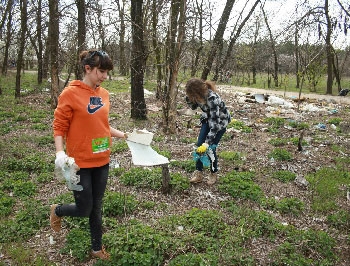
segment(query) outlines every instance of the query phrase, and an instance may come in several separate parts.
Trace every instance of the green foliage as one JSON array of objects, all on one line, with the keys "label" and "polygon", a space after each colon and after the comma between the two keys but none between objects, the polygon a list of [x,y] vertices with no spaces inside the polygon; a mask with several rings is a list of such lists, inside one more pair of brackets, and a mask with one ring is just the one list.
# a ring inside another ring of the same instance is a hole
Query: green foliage
[{"label": "green foliage", "polygon": [[181,254],[176,257],[170,261],[168,265],[171,266],[177,266],[181,265],[192,266],[199,266],[212,265],[210,266],[218,265],[218,260],[217,255],[206,254],[198,253],[184,253],[186,254]]},{"label": "green foliage", "polygon": [[268,155],[268,158],[271,159],[273,158],[274,160],[279,161],[287,161],[292,160],[292,156],[291,153],[284,149],[279,148],[275,148],[275,149],[271,151]]},{"label": "green foliage", "polygon": [[35,195],[37,188],[35,184],[31,181],[15,181],[13,185],[13,189],[14,195],[19,197],[21,198],[26,197],[30,197],[34,195]]},{"label": "green foliage", "polygon": [[136,210],[138,203],[138,202],[133,195],[128,195],[116,192],[107,192],[104,197],[103,210],[104,215],[109,216],[120,216],[126,214],[130,214]]},{"label": "green foliage", "polygon": [[307,175],[305,178],[310,184],[310,188],[312,192],[312,209],[318,212],[324,213],[328,211],[335,210],[337,209],[337,200],[342,198],[346,198],[346,191],[340,188],[343,187],[350,187],[350,172],[345,170],[334,168],[322,168],[315,173]]},{"label": "green foliage", "polygon": [[242,158],[243,156],[240,152],[228,151],[221,151],[218,155],[219,157],[227,161],[230,161],[240,163],[242,162]]},{"label": "green foliage", "polygon": [[[297,146],[299,142],[299,137],[293,137],[289,139],[291,143],[294,143],[292,144]],[[303,140],[302,139],[301,144],[302,146],[306,146],[307,145],[307,141]]]},{"label": "green foliage", "polygon": [[219,212],[214,210],[203,210],[194,208],[182,215],[176,215],[165,217],[160,219],[159,223],[164,230],[171,232],[176,231],[179,226],[182,226],[184,231],[191,235],[194,233],[202,234],[209,237],[217,237],[225,228],[226,230],[226,225],[223,219],[223,215]]},{"label": "green foliage", "polygon": [[[5,253],[5,257],[7,257],[11,259],[11,265],[16,265],[37,266],[54,266],[55,264],[50,262],[45,258],[37,254],[36,250],[29,249],[22,244],[20,243],[15,243],[17,244],[8,245],[2,250],[4,251],[0,251]],[[6,263],[2,264],[0,261],[0,265],[9,265]]]},{"label": "green foliage", "polygon": [[53,178],[53,173],[48,172],[45,172],[41,173],[37,176],[36,181],[41,184],[49,183],[54,177]]},{"label": "green foliage", "polygon": [[171,152],[167,150],[160,150],[160,148],[156,146],[151,147],[158,153],[169,159],[171,159]]},{"label": "green foliage", "polygon": [[0,221],[0,230],[3,234],[0,234],[0,243],[5,243],[22,240],[23,241],[34,235],[40,227],[48,226],[48,219],[47,215],[49,211],[47,208],[41,205],[41,202],[30,199],[27,199],[24,204],[23,208],[19,211],[16,214],[13,218],[6,220]]},{"label": "green foliage", "polygon": [[262,199],[264,195],[261,189],[258,185],[254,183],[253,179],[255,174],[251,172],[240,172],[232,171],[227,174],[219,179],[219,190],[228,194],[235,198],[248,199],[255,201],[258,201]]},{"label": "green foliage", "polygon": [[273,172],[272,177],[279,180],[284,183],[294,181],[296,177],[296,174],[290,171],[286,170],[280,170]]},{"label": "green foliage", "polygon": [[178,161],[172,161],[170,162],[170,166],[178,167],[184,170],[189,173],[195,171],[196,169],[196,168],[195,164],[193,160],[186,160],[182,161],[176,160]]},{"label": "green foliage", "polygon": [[245,239],[260,237],[264,236],[269,238],[274,239],[279,232],[280,228],[279,222],[271,215],[264,211],[256,211],[246,207],[236,205],[232,202],[224,202],[223,205],[226,209],[232,213],[232,217],[234,217],[236,223],[238,228],[241,228],[241,236]]},{"label": "green foliage", "polygon": [[269,125],[274,128],[279,128],[283,127],[285,123],[285,119],[280,117],[268,117],[264,119],[263,122],[268,124]]},{"label": "green foliage", "polygon": [[337,126],[340,124],[341,121],[342,123],[342,119],[337,117],[333,118],[332,118],[328,120],[328,124],[333,124]]},{"label": "green foliage", "polygon": [[279,211],[280,213],[285,214],[291,214],[297,216],[301,214],[305,207],[305,205],[300,199],[296,198],[284,198],[279,201],[276,202],[275,209]]},{"label": "green foliage", "polygon": [[162,182],[162,169],[158,167],[159,168],[152,168],[152,170],[144,168],[132,168],[128,171],[123,174],[120,178],[120,182],[125,185],[128,186],[142,187],[149,188],[156,190],[160,188],[161,188]]},{"label": "green foliage", "polygon": [[274,251],[270,254],[270,258],[274,261],[272,265],[321,265],[337,265],[338,258],[335,251],[335,240],[323,231],[311,230],[297,230],[292,227],[285,229],[286,236],[285,241]]},{"label": "green foliage", "polygon": [[89,255],[90,247],[90,236],[89,231],[80,229],[81,228],[72,228],[68,233],[66,237],[66,241],[65,245],[61,251],[64,254],[70,254],[75,257],[81,262],[87,259]]},{"label": "green foliage", "polygon": [[171,177],[170,184],[173,191],[180,192],[184,191],[188,189],[189,189],[190,185],[189,179],[188,178],[183,176],[182,174],[178,173],[171,173]]},{"label": "green foliage", "polygon": [[305,122],[289,121],[288,124],[290,127],[295,128],[299,130],[307,129],[311,126],[309,124]]},{"label": "green foliage", "polygon": [[228,128],[233,128],[237,130],[241,131],[245,133],[251,133],[252,131],[252,129],[246,125],[245,124],[243,121],[241,121],[233,119],[228,125],[227,128],[230,129]]},{"label": "green foliage", "polygon": [[274,138],[272,139],[271,139],[267,142],[270,144],[274,146],[282,146],[288,144],[288,139],[286,138]]},{"label": "green foliage", "polygon": [[342,210],[340,210],[336,212],[327,216],[327,221],[331,226],[340,230],[348,230],[350,227],[350,214],[348,211]]},{"label": "green foliage", "polygon": [[136,222],[131,221],[126,225],[119,226],[114,230],[110,231],[104,235],[104,241],[107,246],[112,246],[115,248],[111,249],[112,262],[109,264],[100,264],[103,265],[138,265],[142,266],[157,265],[161,265],[164,259],[164,251],[167,250],[168,244],[171,240],[161,232],[150,227]]},{"label": "green foliage", "polygon": [[15,171],[42,172],[47,172],[52,171],[53,173],[54,167],[54,166],[52,162],[51,163],[51,158],[41,153],[36,152],[38,153],[31,153],[27,155],[24,155],[23,158],[7,158],[7,159],[4,163],[5,168],[11,171]]},{"label": "green foliage", "polygon": [[9,215],[10,214],[15,203],[15,199],[12,197],[10,197],[0,192],[0,219]]},{"label": "green foliage", "polygon": [[128,146],[126,142],[124,141],[114,141],[112,146],[111,148],[111,152],[112,154],[116,153],[120,153],[128,150]]},{"label": "green foliage", "polygon": [[112,177],[116,177],[120,176],[127,171],[126,170],[126,169],[122,167],[116,167],[118,168],[113,168],[109,170],[109,176]]},{"label": "green foliage", "polygon": [[43,147],[51,145],[55,144],[54,143],[54,138],[51,136],[40,136],[38,137],[34,137],[33,139],[35,143],[37,143],[38,146]]}]

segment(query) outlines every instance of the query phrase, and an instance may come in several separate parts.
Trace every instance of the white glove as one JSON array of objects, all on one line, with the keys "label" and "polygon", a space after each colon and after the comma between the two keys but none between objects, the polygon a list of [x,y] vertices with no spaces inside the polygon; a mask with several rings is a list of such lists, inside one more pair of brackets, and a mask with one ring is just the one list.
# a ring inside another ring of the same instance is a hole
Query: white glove
[{"label": "white glove", "polygon": [[68,157],[64,151],[60,151],[56,153],[55,166],[56,169],[55,172],[56,177],[60,180],[65,180],[69,189],[71,190],[75,190],[80,191],[84,189],[81,185],[77,185],[80,181],[80,176],[76,174],[79,169],[79,167],[75,162],[74,158],[70,157]]},{"label": "white glove", "polygon": [[64,151],[60,151],[56,153],[55,166],[55,167],[63,170],[66,165],[67,165],[68,159],[69,158]]}]

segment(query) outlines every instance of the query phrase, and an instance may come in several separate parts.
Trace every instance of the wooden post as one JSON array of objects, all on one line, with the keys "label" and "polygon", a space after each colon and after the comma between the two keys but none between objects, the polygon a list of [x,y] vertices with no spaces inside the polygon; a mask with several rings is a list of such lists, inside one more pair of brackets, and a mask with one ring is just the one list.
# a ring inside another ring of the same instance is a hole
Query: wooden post
[{"label": "wooden post", "polygon": [[169,171],[168,164],[163,164],[162,167],[162,193],[165,194],[169,194],[171,189],[170,182],[170,175]]}]

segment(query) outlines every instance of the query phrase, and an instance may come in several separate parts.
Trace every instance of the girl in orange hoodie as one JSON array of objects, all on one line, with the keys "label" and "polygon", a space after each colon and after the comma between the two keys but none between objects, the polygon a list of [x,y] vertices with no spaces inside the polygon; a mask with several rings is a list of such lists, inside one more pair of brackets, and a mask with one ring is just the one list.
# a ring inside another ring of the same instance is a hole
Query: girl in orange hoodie
[{"label": "girl in orange hoodie", "polygon": [[92,250],[91,254],[95,257],[108,260],[110,256],[105,250],[102,244],[102,201],[106,187],[109,169],[111,137],[125,138],[126,134],[110,126],[108,120],[110,105],[108,91],[99,85],[107,78],[108,71],[113,69],[113,64],[107,53],[103,51],[91,50],[81,52],[80,58],[84,74],[83,80],[74,80],[60,94],[57,107],[54,113],[53,127],[56,151],[56,157],[55,164],[57,168],[62,168],[69,158],[73,158],[79,169],[77,173],[80,177],[79,185],[84,189],[80,191],[74,190],[75,204],[51,205],[50,221],[51,227],[57,233],[61,228],[61,221],[63,216],[78,217],[89,217]]}]

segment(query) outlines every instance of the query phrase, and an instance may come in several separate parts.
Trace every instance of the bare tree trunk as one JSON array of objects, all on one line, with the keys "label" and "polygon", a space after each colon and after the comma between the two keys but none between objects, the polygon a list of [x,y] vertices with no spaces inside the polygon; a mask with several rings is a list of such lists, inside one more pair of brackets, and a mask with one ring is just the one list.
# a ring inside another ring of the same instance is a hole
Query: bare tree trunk
[{"label": "bare tree trunk", "polygon": [[252,68],[253,84],[256,84],[257,68],[256,69],[257,57],[257,50],[258,38],[260,27],[260,23],[257,19],[255,22],[255,30],[253,43],[252,48]]},{"label": "bare tree trunk", "polygon": [[181,53],[182,51],[184,37],[185,31],[185,20],[186,0],[171,0],[170,22],[168,32],[167,42],[166,49],[166,79],[164,92],[163,113],[163,129],[165,133],[171,134],[175,133],[176,127],[176,105],[177,89],[176,82],[178,74]]},{"label": "bare tree trunk", "polygon": [[162,193],[165,194],[169,194],[171,190],[170,180],[171,181],[169,170],[168,164],[164,164],[163,166],[162,164]]},{"label": "bare tree trunk", "polygon": [[265,12],[264,7],[262,7],[264,18],[269,34],[270,38],[271,46],[274,62],[274,71],[272,75],[274,80],[274,83],[275,87],[279,87],[278,76],[279,69],[278,64],[278,59],[275,45],[275,41],[273,37],[271,29]]},{"label": "bare tree trunk", "polygon": [[128,73],[128,69],[126,61],[125,48],[125,35],[126,29],[124,15],[125,17],[125,2],[126,1],[122,0],[122,7],[119,2],[121,0],[116,0],[116,2],[118,9],[120,24],[119,43],[119,71],[121,75],[126,76]]},{"label": "bare tree trunk", "polygon": [[295,51],[295,62],[296,80],[296,88],[299,88],[300,84],[299,61],[299,41],[298,43],[299,35],[299,26],[296,22],[295,27],[295,32],[294,37],[295,43],[294,41]]},{"label": "bare tree trunk", "polygon": [[209,74],[217,52],[223,41],[223,37],[229,17],[235,0],[227,0],[226,4],[219,23],[218,28],[215,34],[214,38],[213,43],[208,54],[208,56],[206,64],[203,70],[201,78],[204,80],[206,80]]},{"label": "bare tree trunk", "polygon": [[131,0],[131,10],[132,32],[132,47],[131,70],[131,118],[138,119],[147,119],[147,112],[145,100],[144,95],[144,88],[143,84],[144,74],[144,50],[143,27],[143,9],[143,0]]},{"label": "bare tree trunk", "polygon": [[79,56],[81,52],[82,51],[86,49],[85,41],[86,39],[86,7],[85,0],[76,0],[76,3],[78,11],[78,33],[77,31],[78,39],[77,60],[75,75],[77,80],[78,80],[82,79],[83,73],[83,71],[80,65],[79,60]]},{"label": "bare tree trunk", "polygon": [[325,5],[324,7],[327,24],[327,28],[326,39],[325,38],[326,44],[327,64],[327,87],[326,94],[332,94],[333,71],[333,59],[334,61],[333,48],[331,42],[332,29],[332,25],[331,20],[329,14],[329,7],[328,0],[325,0]]},{"label": "bare tree trunk", "polygon": [[38,67],[38,71],[37,78],[38,84],[41,84],[43,79],[43,49],[42,30],[42,0],[38,0],[37,21],[37,33],[38,49],[37,53]]},{"label": "bare tree trunk", "polygon": [[[199,3],[198,4],[198,0],[196,0],[196,6],[198,13],[199,18],[198,19],[199,23],[198,27],[199,33],[199,42],[197,50],[196,48],[195,58],[194,62],[191,68],[191,77],[197,76],[196,75],[196,74],[198,66],[201,53],[203,49],[203,0]],[[195,29],[193,29],[193,39],[194,39],[195,33]],[[194,41],[193,41],[193,43],[197,43]]]},{"label": "bare tree trunk", "polygon": [[153,28],[152,37],[152,42],[155,53],[156,60],[157,78],[156,99],[160,99],[162,95],[162,81],[163,79],[161,61],[161,51],[158,40],[157,31],[158,18],[159,14],[159,10],[157,9],[158,5],[158,1],[157,0],[153,0],[152,3],[152,30]]},{"label": "bare tree trunk", "polygon": [[[6,13],[8,14],[7,28],[6,32],[5,43],[4,56],[2,66],[2,75],[4,75],[7,73],[8,63],[9,48],[11,43],[12,31],[12,16],[13,4],[13,0],[9,0],[8,4],[7,5],[5,13]],[[5,17],[6,15],[6,14],[3,16]]]},{"label": "bare tree trunk", "polygon": [[49,44],[48,42],[50,61],[51,87],[51,106],[54,110],[57,106],[59,93],[60,93],[59,85],[58,68],[58,56],[59,34],[59,23],[58,2],[55,0],[49,0],[49,27],[48,34]]},{"label": "bare tree trunk", "polygon": [[19,98],[20,97],[21,83],[21,73],[23,62],[23,58],[26,40],[27,24],[27,0],[22,0],[20,1],[21,21],[21,29],[20,34],[19,45],[17,61],[16,83],[15,92],[15,98]]}]

